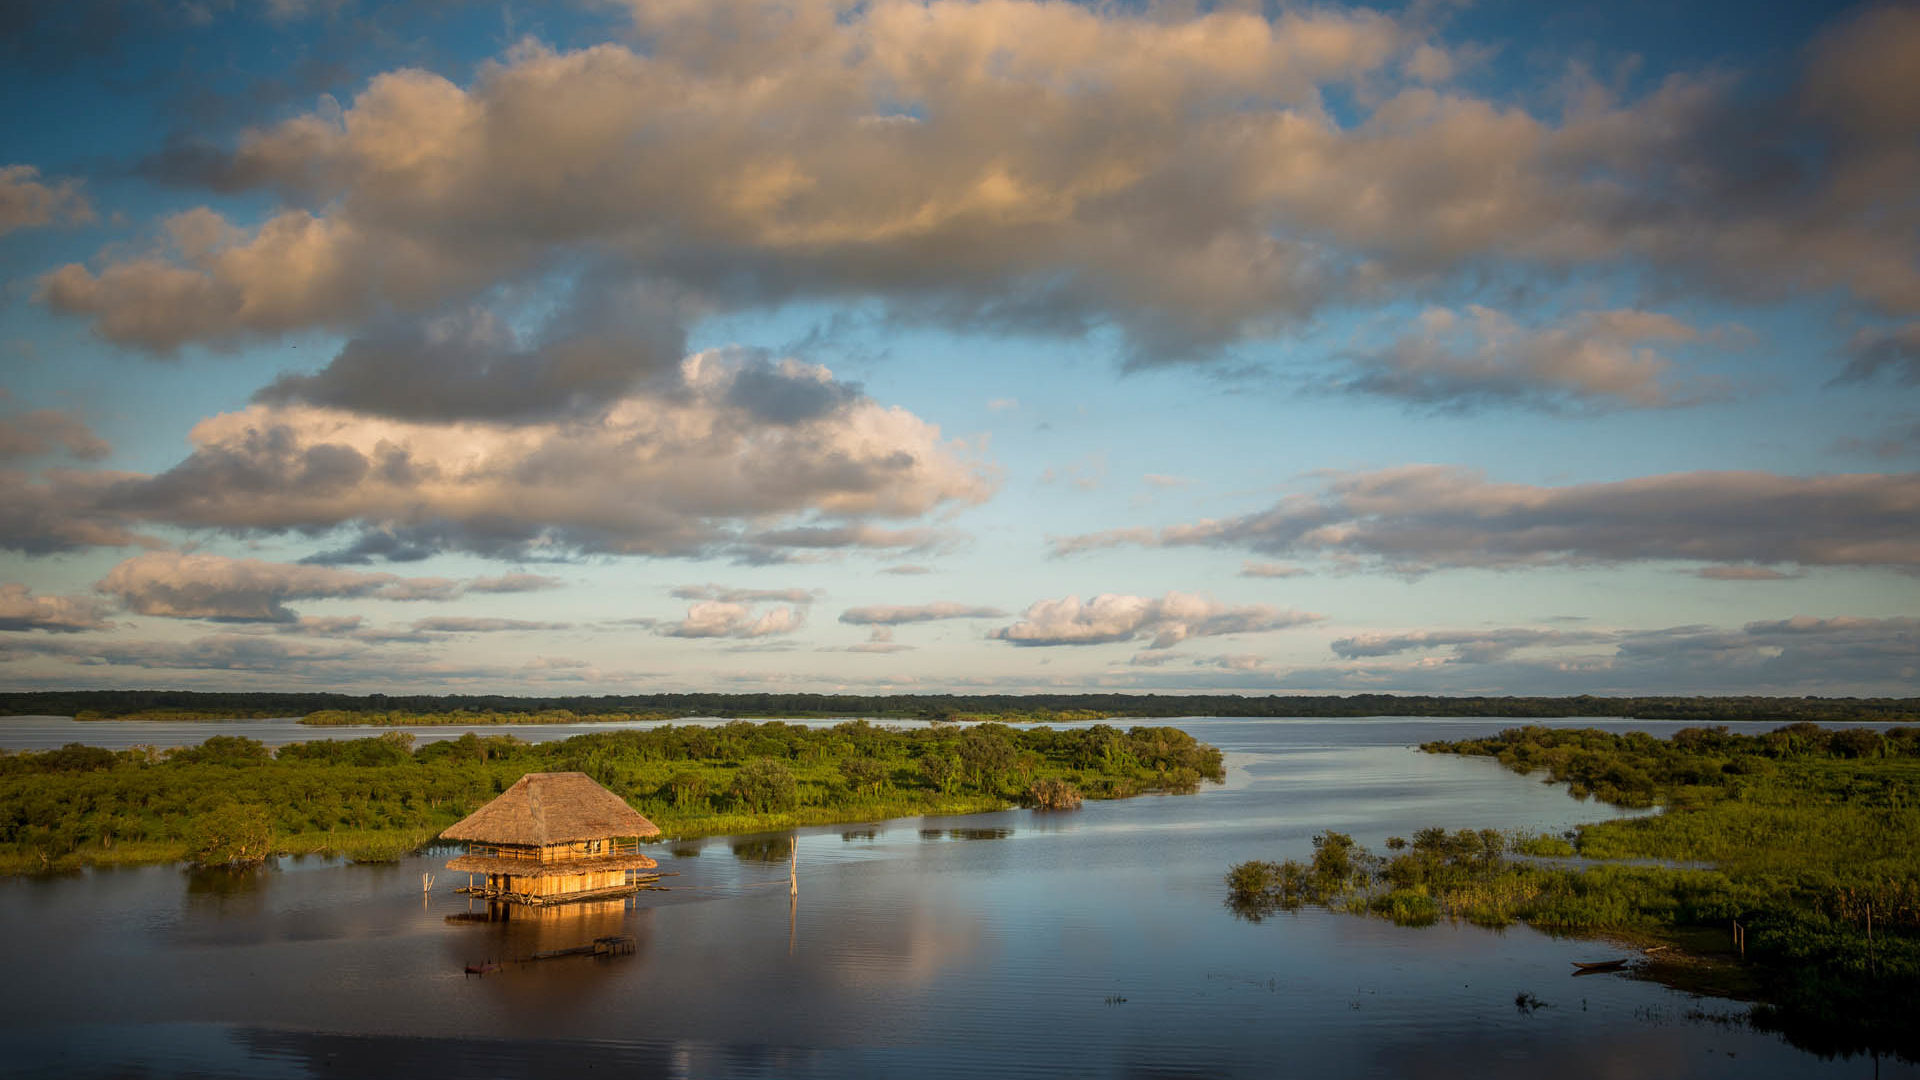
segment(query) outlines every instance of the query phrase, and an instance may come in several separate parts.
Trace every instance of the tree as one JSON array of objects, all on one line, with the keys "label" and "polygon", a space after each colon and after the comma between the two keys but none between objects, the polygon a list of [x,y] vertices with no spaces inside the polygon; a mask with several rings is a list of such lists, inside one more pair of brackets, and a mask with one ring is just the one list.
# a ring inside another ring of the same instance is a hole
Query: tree
[{"label": "tree", "polygon": [[995,793],[1002,787],[1006,773],[1012,768],[1017,755],[1014,745],[1006,736],[997,731],[986,730],[987,724],[967,730],[960,740],[959,755],[975,786],[986,792]]},{"label": "tree", "polygon": [[690,809],[705,804],[708,791],[707,779],[699,773],[689,770],[682,770],[674,773],[667,782],[666,788],[671,794],[673,805],[679,809]]},{"label": "tree", "polygon": [[759,758],[745,764],[735,774],[732,791],[738,804],[748,810],[761,813],[788,810],[798,805],[797,782],[791,770],[783,763],[766,758]]},{"label": "tree", "polygon": [[202,866],[236,866],[262,862],[271,855],[274,832],[271,820],[263,808],[225,802],[194,820],[188,836],[190,862]]},{"label": "tree", "polygon": [[886,786],[890,778],[890,771],[884,763],[871,757],[850,757],[841,762],[839,768],[848,785],[854,790],[879,794]]}]

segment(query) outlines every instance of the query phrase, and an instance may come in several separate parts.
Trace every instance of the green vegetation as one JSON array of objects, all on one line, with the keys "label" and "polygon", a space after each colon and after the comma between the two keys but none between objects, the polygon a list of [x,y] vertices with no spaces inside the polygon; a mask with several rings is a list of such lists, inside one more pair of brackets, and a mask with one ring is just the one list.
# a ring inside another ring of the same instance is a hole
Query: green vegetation
[{"label": "green vegetation", "polygon": [[182,719],[301,716],[326,711],[371,714],[497,713],[519,715],[567,709],[583,721],[618,714],[659,714],[672,717],[872,718],[1053,723],[1119,717],[1245,716],[1349,717],[1388,716],[1536,718],[1555,717],[1617,717],[1711,723],[1741,721],[1846,723],[1920,721],[1920,699],[1717,697],[1461,697],[1366,694],[1348,696],[1089,694],[990,695],[666,694],[526,698],[501,695],[352,695],[328,693],[215,693],[149,690],[23,692],[0,694],[0,715],[44,715],[125,718],[178,710]]},{"label": "green vegetation", "polygon": [[[1248,862],[1228,873],[1229,906],[1251,919],[1312,904],[1419,925],[1446,918],[1499,927],[1518,921],[1555,933],[1611,934],[1734,955],[1732,929],[1740,926],[1745,948],[1733,968],[1763,999],[1753,1018],[1811,1049],[1829,1053],[1881,1049],[1920,1059],[1920,1033],[1910,1024],[1911,1005],[1920,995],[1920,728],[1832,730],[1797,723],[1764,735],[1740,737],[1720,729],[1688,729],[1665,741],[1647,735],[1523,728],[1486,739],[1426,744],[1426,751],[1493,757],[1519,773],[1543,772],[1581,798],[1596,797],[1621,806],[1660,806],[1658,815],[1584,825],[1565,837],[1507,837],[1495,831],[1424,829],[1411,840],[1388,839],[1389,856],[1375,856],[1339,832],[1317,836],[1311,862]],[[1532,859],[1571,855],[1593,860],[1658,860],[1656,865],[1558,865]]]},{"label": "green vegetation", "polygon": [[125,712],[103,711],[90,709],[77,711],[73,718],[79,721],[98,721],[103,720],[177,722],[242,720],[274,718],[277,714],[271,712],[247,711],[232,709],[206,709],[163,707],[152,707]]},{"label": "green vegetation", "polygon": [[1038,789],[1114,799],[1150,791],[1189,791],[1224,776],[1220,752],[1177,729],[1160,727],[1015,730],[1001,725],[894,729],[852,720],[824,730],[774,722],[599,732],[543,744],[472,734],[415,748],[411,734],[391,731],[367,740],[297,742],[273,752],[256,740],[226,735],[165,753],[146,748],[118,752],[76,744],[43,753],[0,754],[0,873],[38,872],[101,864],[189,860],[205,865],[253,862],[272,854],[333,853],[360,859],[391,859],[419,847],[531,771],[582,771],[619,794],[675,839],[925,814],[959,814],[1006,808]]},{"label": "green vegetation", "polygon": [[423,726],[537,724],[574,724],[590,722],[664,721],[676,718],[663,712],[579,714],[569,709],[554,708],[535,711],[505,712],[490,710],[461,710],[438,712],[320,710],[306,714],[297,722],[311,726]]}]

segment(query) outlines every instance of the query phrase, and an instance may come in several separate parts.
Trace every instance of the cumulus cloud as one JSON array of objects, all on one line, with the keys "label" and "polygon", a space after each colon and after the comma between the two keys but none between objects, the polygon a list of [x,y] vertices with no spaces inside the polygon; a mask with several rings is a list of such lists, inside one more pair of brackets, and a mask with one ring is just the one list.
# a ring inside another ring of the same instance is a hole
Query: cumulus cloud
[{"label": "cumulus cloud", "polygon": [[857,607],[844,610],[838,620],[853,625],[892,626],[941,620],[1003,617],[1007,613],[995,608],[948,601],[941,601],[918,605],[894,606],[882,605]]},{"label": "cumulus cloud", "polygon": [[111,453],[111,445],[97,435],[82,421],[68,413],[55,410],[37,410],[28,413],[0,418],[0,459],[42,455],[58,450],[81,460],[97,460]]},{"label": "cumulus cloud", "polygon": [[81,181],[69,178],[42,180],[36,166],[16,165],[0,166],[0,237],[18,229],[64,223],[84,223],[94,220],[93,209],[81,189]]},{"label": "cumulus cloud", "polygon": [[110,570],[95,587],[138,614],[242,622],[295,623],[298,617],[284,605],[289,600],[364,598],[397,601],[442,601],[456,598],[469,588],[467,583],[445,578],[403,577],[388,573],[366,573],[305,564],[289,564],[204,554],[152,552],[125,560]]},{"label": "cumulus cloud", "polygon": [[1104,593],[1084,602],[1076,595],[1032,604],[1019,622],[991,631],[988,637],[1021,646],[1093,645],[1151,637],[1150,650],[1167,649],[1189,638],[1272,631],[1319,621],[1323,616],[1264,605],[1229,607],[1207,596],[1170,592],[1159,598]]},{"label": "cumulus cloud", "polygon": [[1547,326],[1527,328],[1502,312],[1472,304],[1463,312],[1431,307],[1417,319],[1414,330],[1378,350],[1350,352],[1344,359],[1355,369],[1352,374],[1333,377],[1329,386],[1340,391],[1396,398],[1420,405],[1452,409],[1494,404],[1512,404],[1547,409],[1671,406],[1700,400],[1699,390],[1685,391],[1671,374],[1672,361],[1659,349],[1701,340],[1702,332],[1668,315],[1632,310],[1584,311]]},{"label": "cumulus cloud", "polygon": [[[1319,308],[1507,259],[1548,269],[1604,264],[1644,267],[1675,284],[1752,298],[1837,289],[1883,313],[1920,311],[1920,272],[1910,257],[1916,209],[1897,195],[1920,179],[1911,143],[1909,63],[1920,33],[1906,9],[1868,10],[1839,25],[1811,50],[1785,96],[1748,93],[1733,77],[1673,77],[1635,100],[1582,84],[1550,118],[1447,86],[1456,61],[1415,16],[1331,9],[1173,13],[1012,0],[992,4],[733,0],[707,5],[635,5],[640,47],[606,44],[566,52],[524,41],[463,86],[418,68],[377,75],[347,107],[319,109],[243,135],[217,173],[223,185],[271,189],[287,204],[255,228],[198,211],[165,229],[152,251],[112,251],[45,276],[40,296],[116,341],[157,351],[317,326],[353,327],[378,310],[434,311],[577,254],[722,308],[862,295],[879,297],[894,317],[975,327],[1078,334],[1100,325],[1118,327],[1134,364],[1191,358],[1304,319]],[[527,368],[510,349],[484,364],[489,377]],[[1323,107],[1329,91],[1354,104],[1351,120]],[[339,384],[372,362],[343,355]],[[1604,392],[1648,392],[1615,377]]]},{"label": "cumulus cloud", "polygon": [[563,417],[533,423],[412,421],[300,404],[259,404],[200,422],[191,432],[192,454],[159,476],[50,473],[38,482],[0,476],[23,496],[0,525],[0,540],[33,552],[132,540],[135,522],[232,532],[322,534],[340,527],[360,529],[367,544],[323,554],[320,563],[364,562],[381,553],[404,557],[452,549],[503,557],[561,557],[582,553],[689,555],[730,551],[778,555],[790,549],[923,548],[948,540],[951,534],[921,527],[883,528],[872,519],[903,519],[985,500],[996,487],[993,472],[918,416],[859,397],[810,418],[770,424],[731,400],[741,367],[736,357],[705,352],[684,360],[674,394],[622,398],[592,417]]},{"label": "cumulus cloud", "polygon": [[55,596],[35,596],[29,586],[16,583],[0,583],[0,631],[22,631],[37,630],[60,633],[110,629],[114,625],[104,618],[103,603],[91,597]]},{"label": "cumulus cloud", "polygon": [[719,601],[703,601],[690,606],[683,621],[659,628],[655,631],[664,636],[690,638],[757,638],[794,632],[805,623],[805,609],[787,606],[778,606],[756,615],[752,605]]},{"label": "cumulus cloud", "polygon": [[1910,571],[1920,568],[1920,535],[1912,526],[1920,503],[1920,474],[1842,474],[1801,478],[1760,472],[1693,472],[1557,487],[1488,482],[1479,472],[1446,466],[1418,465],[1334,477],[1318,494],[1292,496],[1262,512],[1159,529],[1129,528],[1054,540],[1056,555],[1121,545],[1235,547],[1267,555],[1312,555],[1405,573],[1464,567],[1497,568],[1658,561],[1891,567]]}]

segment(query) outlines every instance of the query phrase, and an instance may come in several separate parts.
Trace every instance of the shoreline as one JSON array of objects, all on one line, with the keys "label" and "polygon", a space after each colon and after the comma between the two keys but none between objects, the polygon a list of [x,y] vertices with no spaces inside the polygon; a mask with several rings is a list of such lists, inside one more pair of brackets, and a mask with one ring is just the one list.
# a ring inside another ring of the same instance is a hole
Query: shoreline
[{"label": "shoreline", "polygon": [[[94,869],[177,865],[185,869],[242,869],[280,858],[316,856],[338,858],[354,864],[388,864],[426,851],[439,841],[438,831],[419,839],[416,831],[385,830],[376,832],[355,832],[355,840],[337,843],[342,834],[301,833],[286,839],[307,838],[322,842],[277,846],[258,861],[204,864],[192,862],[186,842],[163,844],[130,844],[96,853],[75,862],[64,857],[36,867],[26,855],[0,853],[0,878],[29,878],[58,876]],[[659,835],[642,840],[643,844],[661,846],[720,837],[747,836],[844,825],[873,825],[931,817],[965,817],[1023,809],[1018,802],[986,796],[962,796],[908,813],[878,816],[819,807],[778,814],[728,815],[702,826],[677,830],[664,827]],[[1192,794],[1159,787],[1108,798],[1087,797],[1089,801],[1103,802],[1159,795]]]}]

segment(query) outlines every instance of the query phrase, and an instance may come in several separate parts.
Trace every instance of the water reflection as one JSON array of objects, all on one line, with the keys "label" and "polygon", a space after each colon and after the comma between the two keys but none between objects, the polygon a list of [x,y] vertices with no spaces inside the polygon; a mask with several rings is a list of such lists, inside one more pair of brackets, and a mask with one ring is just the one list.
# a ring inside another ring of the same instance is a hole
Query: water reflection
[{"label": "water reflection", "polygon": [[[288,859],[250,878],[197,877],[169,867],[99,870],[52,880],[0,879],[0,921],[8,926],[9,977],[0,1007],[0,1073],[51,1076],[581,1075],[585,1071],[651,1076],[1397,1076],[1853,1076],[1868,1063],[1817,1059],[1749,1028],[1687,1019],[1741,1008],[1623,979],[1567,979],[1568,961],[1595,959],[1592,944],[1554,939],[1519,926],[1502,934],[1444,924],[1420,931],[1309,909],[1250,926],[1221,908],[1224,868],[1247,858],[1307,858],[1312,833],[1333,827],[1369,845],[1431,824],[1555,831],[1612,813],[1490,764],[1417,754],[1406,743],[1498,730],[1366,720],[1333,725],[1193,720],[1182,725],[1229,751],[1231,784],[1189,797],[1091,803],[1074,815],[996,814],[786,832],[673,845],[672,888],[622,900],[507,910],[439,888],[422,897],[419,873],[439,870],[445,858],[414,857],[383,867]],[[634,957],[512,961],[621,933],[635,937]],[[800,899],[788,896],[786,862],[798,844]],[[468,979],[467,963],[503,962],[501,972]],[[1912,1065],[1882,1062],[1881,1076],[1916,1075]],[[698,859],[699,850],[723,843],[735,858]],[[1553,1007],[1517,1012],[1523,990]]]},{"label": "water reflection", "polygon": [[945,829],[920,829],[920,835],[923,840],[996,840],[1009,838],[1014,835],[1014,829],[1003,827],[980,828],[968,827],[957,827]]},{"label": "water reflection", "polygon": [[794,840],[794,833],[781,833],[768,835],[758,835],[730,840],[730,847],[735,858],[746,863],[787,865]]}]

